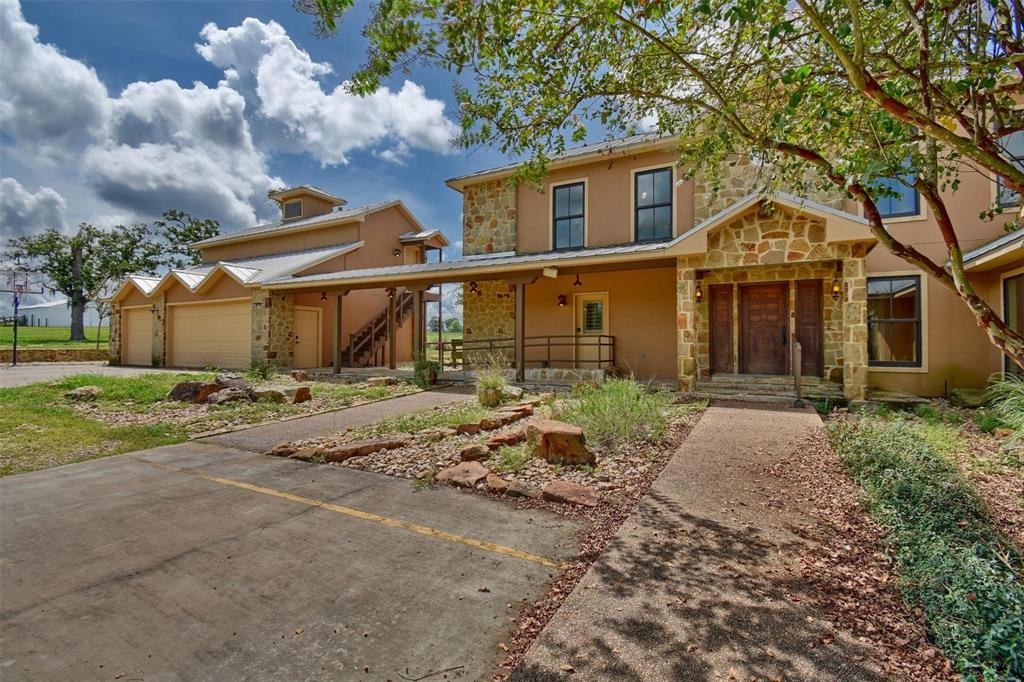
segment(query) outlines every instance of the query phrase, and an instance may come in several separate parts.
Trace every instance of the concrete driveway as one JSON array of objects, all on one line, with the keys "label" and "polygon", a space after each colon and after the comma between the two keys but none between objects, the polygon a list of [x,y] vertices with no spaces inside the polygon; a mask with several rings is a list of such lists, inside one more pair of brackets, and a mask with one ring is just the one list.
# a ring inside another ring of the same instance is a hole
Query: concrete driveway
[{"label": "concrete driveway", "polygon": [[450,489],[414,490],[409,482],[343,468],[314,465],[205,444],[187,443],[0,479],[0,673],[6,680],[227,680],[284,679],[403,680],[448,670],[429,679],[486,679],[504,654],[499,647],[521,602],[541,596],[557,565],[576,553],[575,527],[568,521],[540,511],[518,511],[506,505]]},{"label": "concrete driveway", "polygon": [[187,370],[145,367],[112,366],[99,362],[80,362],[76,363],[31,363],[12,367],[8,365],[0,366],[0,386],[5,388],[26,385],[32,383],[55,380],[68,376],[80,374],[95,374],[117,376],[132,376],[146,373],[159,372],[186,373]]}]

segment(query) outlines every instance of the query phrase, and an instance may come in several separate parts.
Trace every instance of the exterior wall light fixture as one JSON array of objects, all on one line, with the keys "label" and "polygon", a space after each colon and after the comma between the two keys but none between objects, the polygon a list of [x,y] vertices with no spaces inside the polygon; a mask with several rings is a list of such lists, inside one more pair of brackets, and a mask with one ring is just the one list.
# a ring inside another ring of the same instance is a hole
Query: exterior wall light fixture
[{"label": "exterior wall light fixture", "polygon": [[704,293],[702,287],[700,283],[698,283],[695,292],[695,303],[701,303],[703,299]]},{"label": "exterior wall light fixture", "polygon": [[557,303],[559,307],[565,307],[567,304],[567,296],[563,294],[559,294],[557,298]]}]

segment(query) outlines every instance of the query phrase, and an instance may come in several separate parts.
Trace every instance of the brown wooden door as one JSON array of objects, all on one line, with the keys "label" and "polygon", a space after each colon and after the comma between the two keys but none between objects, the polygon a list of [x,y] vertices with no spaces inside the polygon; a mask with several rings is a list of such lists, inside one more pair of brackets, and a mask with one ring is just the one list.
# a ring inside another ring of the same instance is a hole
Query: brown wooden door
[{"label": "brown wooden door", "polygon": [[795,312],[796,338],[801,344],[802,355],[801,372],[809,376],[821,376],[823,372],[823,291],[821,280],[801,280],[796,282],[796,308]]},{"label": "brown wooden door", "polygon": [[711,373],[733,373],[733,288],[732,284],[711,285],[709,292],[710,337],[711,355]]},{"label": "brown wooden door", "polygon": [[740,321],[741,339],[740,358],[741,372],[755,374],[786,374],[788,345],[788,282],[745,285],[740,288]]}]

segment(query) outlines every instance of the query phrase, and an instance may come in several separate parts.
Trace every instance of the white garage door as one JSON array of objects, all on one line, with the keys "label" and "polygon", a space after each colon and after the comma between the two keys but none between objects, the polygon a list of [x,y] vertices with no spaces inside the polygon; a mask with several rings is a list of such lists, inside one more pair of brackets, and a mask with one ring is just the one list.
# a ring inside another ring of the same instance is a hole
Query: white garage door
[{"label": "white garage door", "polygon": [[175,305],[168,306],[168,365],[184,367],[244,368],[251,363],[251,300],[230,302]]},{"label": "white garage door", "polygon": [[140,308],[127,308],[122,310],[122,364],[152,366],[153,318],[153,314],[150,305]]}]

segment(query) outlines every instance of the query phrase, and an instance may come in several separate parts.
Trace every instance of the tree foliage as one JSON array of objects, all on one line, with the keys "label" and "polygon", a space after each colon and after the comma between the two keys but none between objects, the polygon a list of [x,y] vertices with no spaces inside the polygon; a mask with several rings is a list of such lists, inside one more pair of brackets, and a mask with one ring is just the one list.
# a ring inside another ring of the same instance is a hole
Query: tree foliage
[{"label": "tree foliage", "polygon": [[198,219],[183,211],[172,209],[165,212],[161,219],[153,222],[154,232],[164,245],[163,263],[168,267],[179,269],[201,264],[201,252],[189,248],[189,244],[211,238],[218,235],[220,231],[219,221],[212,219]]},{"label": "tree foliage", "polygon": [[[366,64],[352,78],[354,92],[368,95],[385,79],[421,64],[470,76],[471,84],[456,87],[462,127],[459,145],[494,145],[509,155],[528,159],[517,178],[539,182],[552,155],[596,135],[619,136],[649,129],[678,140],[679,162],[687,176],[703,171],[715,182],[724,161],[748,153],[761,162],[756,189],[767,195],[781,187],[802,195],[838,190],[860,203],[875,237],[890,251],[936,278],[964,301],[995,344],[1020,364],[1024,362],[1024,341],[974,291],[964,272],[957,228],[946,203],[962,199],[956,193],[965,172],[999,180],[1009,191],[1024,192],[1024,170],[1013,163],[1002,147],[1007,136],[1023,129],[1024,44],[1021,28],[1024,10],[1018,0],[793,0],[552,1],[498,0],[391,0],[378,4],[364,32],[370,43]],[[918,190],[936,221],[950,266],[901,241],[887,227],[876,202],[889,194],[884,180],[896,178]],[[296,8],[316,15],[320,29],[330,32],[351,4],[350,0],[299,0]],[[1018,225],[993,204],[983,214],[1012,228]]]}]

